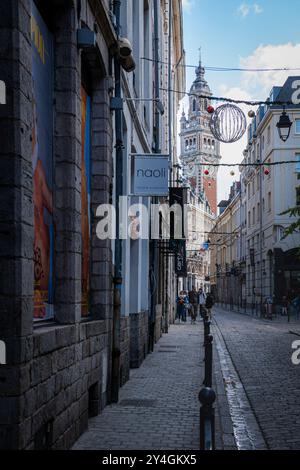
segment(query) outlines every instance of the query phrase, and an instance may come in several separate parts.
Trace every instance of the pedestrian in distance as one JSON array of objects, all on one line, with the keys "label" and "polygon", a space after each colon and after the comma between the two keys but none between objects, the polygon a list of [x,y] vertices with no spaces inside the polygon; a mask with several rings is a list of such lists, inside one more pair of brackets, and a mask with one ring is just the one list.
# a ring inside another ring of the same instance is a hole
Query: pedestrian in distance
[{"label": "pedestrian in distance", "polygon": [[191,323],[193,324],[196,322],[198,306],[198,294],[196,290],[195,286],[192,286],[192,290],[190,291],[189,292],[190,312],[191,314]]},{"label": "pedestrian in distance", "polygon": [[273,310],[273,297],[271,296],[267,296],[264,302],[265,308],[265,317],[267,318],[271,318],[272,320]]},{"label": "pedestrian in distance", "polygon": [[288,314],[288,303],[289,305],[288,298],[285,296],[283,296],[282,301],[282,310],[281,315],[283,316],[287,316]]},{"label": "pedestrian in distance", "polygon": [[177,317],[179,320],[179,324],[180,322],[180,320],[185,321],[186,321],[186,304],[188,303],[188,299],[184,291],[180,291],[176,301],[177,305]]},{"label": "pedestrian in distance", "polygon": [[206,311],[207,309],[207,314],[209,318],[210,321],[212,317],[212,308],[214,304],[214,300],[211,294],[209,292],[206,297],[205,305]]},{"label": "pedestrian in distance", "polygon": [[204,310],[206,299],[206,295],[201,287],[200,289],[199,287],[198,296],[198,302],[200,310],[200,315],[203,319],[204,315]]}]

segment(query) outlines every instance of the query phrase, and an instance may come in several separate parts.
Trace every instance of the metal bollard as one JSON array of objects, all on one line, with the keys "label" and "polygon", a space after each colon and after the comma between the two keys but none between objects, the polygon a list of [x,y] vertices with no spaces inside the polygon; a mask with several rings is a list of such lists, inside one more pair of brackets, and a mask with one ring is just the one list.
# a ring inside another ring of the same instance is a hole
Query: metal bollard
[{"label": "metal bollard", "polygon": [[205,313],[203,321],[204,325],[204,344],[203,344],[205,347],[206,340],[208,336],[210,333],[210,327],[211,323],[209,319],[209,317],[207,313]]},{"label": "metal bollard", "polygon": [[200,413],[200,450],[215,450],[215,420],[213,404],[216,397],[215,393],[211,387],[205,387],[200,390],[199,395],[199,400],[201,404]]},{"label": "metal bollard", "polygon": [[205,360],[204,358],[205,364],[205,373],[204,382],[205,387],[207,387],[211,388],[212,386],[212,374],[213,354],[213,337],[210,333],[206,338],[205,347]]}]

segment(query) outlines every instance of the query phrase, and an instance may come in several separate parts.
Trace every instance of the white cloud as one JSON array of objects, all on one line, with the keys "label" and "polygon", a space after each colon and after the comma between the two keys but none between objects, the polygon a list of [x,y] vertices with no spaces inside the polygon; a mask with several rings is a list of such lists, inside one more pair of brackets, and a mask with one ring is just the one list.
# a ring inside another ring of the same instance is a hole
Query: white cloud
[{"label": "white cloud", "polygon": [[250,6],[247,4],[241,4],[238,8],[238,14],[239,14],[244,18],[248,16],[250,12]]},{"label": "white cloud", "polygon": [[243,3],[238,7],[237,12],[242,18],[246,18],[251,12],[252,10],[255,15],[261,14],[263,11],[263,9],[258,3],[250,4]]},{"label": "white cloud", "polygon": [[190,12],[192,9],[194,5],[194,1],[192,0],[182,0],[182,4],[183,8],[186,12]]},{"label": "white cloud", "polygon": [[263,8],[259,5],[255,3],[253,6],[254,10],[254,13],[257,14],[261,14],[263,12]]},{"label": "white cloud", "polygon": [[[277,71],[271,70],[266,72],[243,72],[239,87],[229,87],[223,84],[216,92],[221,96],[241,100],[252,101],[265,100],[268,96],[273,86],[282,86],[289,76],[300,76],[300,71]],[[292,68],[300,68],[300,44],[287,43],[280,45],[260,45],[250,56],[240,58],[240,64],[241,68],[259,69]],[[245,134],[242,139],[233,144],[221,144],[222,163],[240,162],[242,159],[242,153],[246,145],[247,134]],[[229,189],[233,181],[239,179],[239,173],[237,168],[234,169],[235,173],[234,178],[230,174],[231,167],[220,167],[218,175],[218,201],[228,198]],[[248,111],[251,109],[256,110],[256,108],[243,105],[238,105],[244,112],[249,124]]]},{"label": "white cloud", "polygon": [[[240,66],[243,68],[257,69],[296,68],[300,68],[300,43],[296,44],[288,43],[287,44],[275,45],[261,45],[248,57],[240,58]],[[250,95],[254,95],[254,99],[263,100],[266,98],[273,86],[282,86],[287,78],[294,75],[300,76],[300,71],[279,71],[269,70],[271,71],[257,72],[243,72],[241,87],[246,90]]]}]

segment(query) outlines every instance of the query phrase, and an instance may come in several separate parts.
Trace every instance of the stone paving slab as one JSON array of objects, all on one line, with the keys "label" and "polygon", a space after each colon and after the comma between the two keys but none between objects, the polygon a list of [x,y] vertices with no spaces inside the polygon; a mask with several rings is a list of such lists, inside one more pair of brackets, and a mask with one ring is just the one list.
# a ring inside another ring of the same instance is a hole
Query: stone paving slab
[{"label": "stone paving slab", "polygon": [[[120,391],[119,403],[107,406],[99,416],[91,419],[89,423],[89,428],[72,447],[76,450],[135,450],[139,449],[146,450],[150,449],[161,450],[199,450],[199,415],[200,405],[197,397],[203,382],[203,329],[202,322],[198,321],[196,325],[186,324],[171,325],[168,334],[163,336],[156,346],[154,352],[148,355],[140,368],[131,371],[129,380]],[[222,448],[223,444],[221,423],[217,406],[216,409],[217,448]],[[228,448],[233,446],[227,434]]]}]

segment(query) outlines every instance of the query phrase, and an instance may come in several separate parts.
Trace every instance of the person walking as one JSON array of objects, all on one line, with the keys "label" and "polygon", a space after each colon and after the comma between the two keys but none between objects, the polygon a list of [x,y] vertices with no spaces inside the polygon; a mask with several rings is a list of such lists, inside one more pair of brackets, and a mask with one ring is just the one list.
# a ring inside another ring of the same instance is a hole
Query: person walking
[{"label": "person walking", "polygon": [[180,291],[180,292],[176,300],[177,306],[177,317],[179,320],[179,324],[180,322],[180,320],[185,321],[186,321],[186,306],[188,302],[188,299],[184,291]]},{"label": "person walking", "polygon": [[212,316],[212,308],[214,304],[214,301],[212,296],[209,292],[206,297],[205,305],[206,311],[207,309],[207,314],[210,320],[211,320]]},{"label": "person walking", "polygon": [[192,324],[196,322],[198,306],[198,294],[196,290],[195,286],[192,286],[192,290],[190,291],[189,292],[189,298],[191,317],[191,322]]},{"label": "person walking", "polygon": [[198,295],[198,302],[200,309],[200,315],[203,319],[204,315],[204,308],[206,300],[206,296],[202,288],[199,288]]},{"label": "person walking", "polygon": [[283,296],[282,301],[282,310],[281,315],[283,316],[287,316],[288,314],[288,304],[289,304],[287,296]]}]

